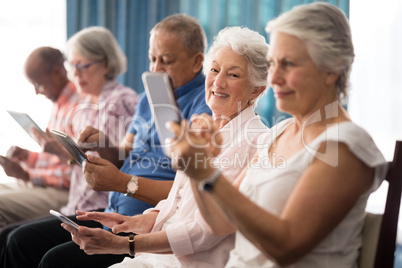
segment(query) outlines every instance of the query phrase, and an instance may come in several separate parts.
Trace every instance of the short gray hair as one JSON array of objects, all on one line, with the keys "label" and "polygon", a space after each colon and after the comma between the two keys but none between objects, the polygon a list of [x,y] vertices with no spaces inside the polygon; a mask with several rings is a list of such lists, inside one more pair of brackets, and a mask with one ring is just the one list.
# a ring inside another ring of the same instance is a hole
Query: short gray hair
[{"label": "short gray hair", "polygon": [[323,70],[334,73],[339,74],[338,80],[336,81],[338,97],[347,97],[347,93],[351,69],[355,54],[348,20],[344,13],[337,7],[331,4],[323,2],[317,2],[311,4],[296,6],[292,10],[281,15],[267,24],[266,29],[267,33],[280,32],[295,36],[306,43],[310,55],[317,67]]},{"label": "short gray hair", "polygon": [[176,35],[182,40],[184,49],[190,54],[194,54],[200,52],[203,54],[206,52],[207,42],[206,34],[204,30],[196,18],[189,16],[185,14],[175,14],[167,17],[161,21],[156,24],[150,31],[150,35],[158,31]]},{"label": "short gray hair", "polygon": [[[206,76],[211,68],[213,58],[218,51],[223,48],[229,47],[237,54],[244,57],[248,64],[248,72],[250,81],[253,87],[267,86],[268,60],[267,62],[266,56],[268,49],[268,45],[264,37],[257,32],[244,27],[234,27],[227,27],[221,30],[215,38],[214,41],[205,57],[203,71]],[[260,94],[261,97],[264,94]]]},{"label": "short gray hair", "polygon": [[111,80],[127,70],[127,60],[111,31],[106,28],[99,26],[95,26],[93,27],[89,27],[82,30],[73,35],[67,42],[67,56],[70,51],[74,51],[91,60],[105,60],[106,64],[107,72],[105,76],[107,80]]}]

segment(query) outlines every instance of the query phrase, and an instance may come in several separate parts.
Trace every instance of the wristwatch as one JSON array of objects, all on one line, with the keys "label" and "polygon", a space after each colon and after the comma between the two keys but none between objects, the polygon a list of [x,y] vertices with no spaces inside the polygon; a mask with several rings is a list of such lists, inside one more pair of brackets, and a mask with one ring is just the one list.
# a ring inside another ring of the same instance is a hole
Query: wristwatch
[{"label": "wristwatch", "polygon": [[126,187],[127,188],[125,196],[133,196],[138,189],[138,177],[134,175],[133,175],[129,181],[127,182]]},{"label": "wristwatch", "polygon": [[200,182],[198,186],[198,189],[203,192],[210,192],[213,188],[213,187],[217,180],[220,176],[221,174],[221,170],[217,169],[210,177]]}]

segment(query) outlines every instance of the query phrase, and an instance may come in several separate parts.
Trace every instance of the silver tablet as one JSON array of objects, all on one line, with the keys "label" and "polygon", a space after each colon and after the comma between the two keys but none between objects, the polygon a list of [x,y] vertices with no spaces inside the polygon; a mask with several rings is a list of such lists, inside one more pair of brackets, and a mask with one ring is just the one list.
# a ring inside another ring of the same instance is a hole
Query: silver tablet
[{"label": "silver tablet", "polygon": [[36,140],[34,136],[31,133],[31,128],[34,128],[38,130],[43,133],[44,133],[42,129],[34,122],[28,114],[19,112],[13,111],[8,110],[7,112],[11,115],[22,128],[35,140]]},{"label": "silver tablet", "polygon": [[165,124],[169,121],[180,122],[181,120],[181,112],[177,105],[173,90],[170,81],[170,79],[167,73],[155,72],[146,72],[142,74],[142,78],[145,90],[154,120],[160,143],[166,154],[165,148],[170,145],[165,143],[165,139],[174,137],[174,134],[166,128]]},{"label": "silver tablet", "polygon": [[81,150],[71,137],[66,134],[66,133],[53,129],[49,130],[56,138],[67,150],[71,155],[77,162],[79,164],[82,166],[83,161],[87,160],[89,163],[89,161],[86,154]]},{"label": "silver tablet", "polygon": [[66,216],[56,211],[52,210],[50,210],[49,213],[56,217],[61,221],[71,226],[76,229],[78,229],[79,225],[70,219]]}]

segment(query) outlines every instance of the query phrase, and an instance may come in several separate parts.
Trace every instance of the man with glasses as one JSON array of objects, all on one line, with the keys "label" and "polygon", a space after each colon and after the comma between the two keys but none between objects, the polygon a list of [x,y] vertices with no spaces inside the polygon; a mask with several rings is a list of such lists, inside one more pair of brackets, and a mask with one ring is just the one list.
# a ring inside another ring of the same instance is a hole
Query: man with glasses
[{"label": "man with glasses", "polygon": [[[7,156],[0,156],[1,165],[7,175],[25,183],[18,183],[14,187],[0,183],[0,229],[8,224],[43,216],[48,214],[50,209],[58,210],[67,203],[72,168],[65,162],[60,160],[57,156],[43,152],[37,153],[13,145],[8,151]],[[69,81],[64,65],[64,57],[59,50],[49,47],[38,47],[27,57],[25,64],[25,75],[29,82],[34,86],[36,94],[42,94],[53,102],[50,118],[47,128],[53,128],[66,132],[71,135],[75,135],[72,125],[72,120],[69,116],[75,113],[68,113],[78,105],[80,98],[73,83]],[[37,136],[37,140],[43,147],[48,146],[44,137]],[[0,246],[6,244],[0,242]]]}]

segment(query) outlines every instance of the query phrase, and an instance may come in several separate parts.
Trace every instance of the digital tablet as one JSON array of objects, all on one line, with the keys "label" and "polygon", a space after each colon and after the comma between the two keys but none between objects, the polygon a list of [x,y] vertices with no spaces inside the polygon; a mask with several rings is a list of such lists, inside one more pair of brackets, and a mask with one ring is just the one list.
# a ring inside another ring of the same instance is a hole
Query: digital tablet
[{"label": "digital tablet", "polygon": [[52,210],[50,210],[49,213],[56,217],[63,222],[69,225],[78,230],[79,225],[70,219],[66,216],[56,211]]},{"label": "digital tablet", "polygon": [[89,161],[86,154],[81,150],[71,137],[66,134],[66,133],[53,129],[49,130],[56,138],[67,150],[71,155],[77,162],[79,164],[82,166],[83,161],[87,160],[89,163]]},{"label": "digital tablet", "polygon": [[173,90],[170,81],[170,79],[167,73],[155,72],[144,72],[142,75],[142,79],[147,97],[155,123],[156,129],[158,134],[159,140],[165,153],[166,153],[166,147],[170,145],[165,143],[165,139],[174,137],[174,134],[166,128],[165,124],[169,121],[180,122],[181,120],[181,112],[177,105]]},{"label": "digital tablet", "polygon": [[34,128],[38,130],[43,133],[44,133],[42,129],[34,122],[28,114],[19,112],[12,111],[8,110],[7,112],[11,115],[24,130],[35,140],[36,140],[34,136],[31,133],[31,128]]}]

